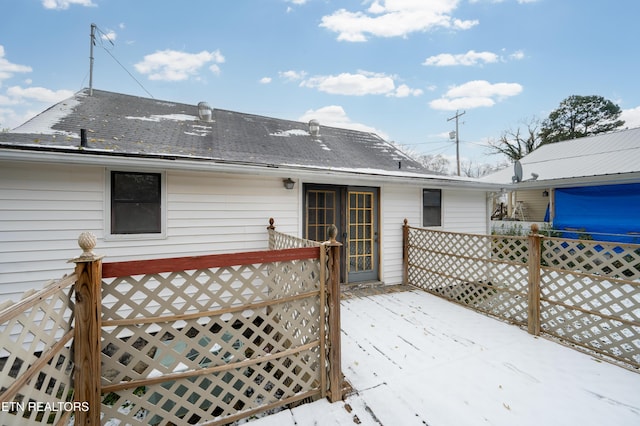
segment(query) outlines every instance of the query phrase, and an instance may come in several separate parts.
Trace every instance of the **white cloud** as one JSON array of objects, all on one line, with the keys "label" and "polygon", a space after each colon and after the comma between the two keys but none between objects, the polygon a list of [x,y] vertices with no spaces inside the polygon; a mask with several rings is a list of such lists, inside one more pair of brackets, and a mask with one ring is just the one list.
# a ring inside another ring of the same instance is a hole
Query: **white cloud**
[{"label": "white cloud", "polygon": [[306,75],[306,72],[302,71],[289,70],[287,71],[279,72],[279,76],[284,79],[290,81],[298,81],[304,79]]},{"label": "white cloud", "polygon": [[620,117],[620,119],[625,121],[625,127],[632,128],[640,127],[640,105],[638,107],[627,109],[622,110]]},{"label": "white cloud", "polygon": [[455,29],[466,30],[478,24],[478,20],[465,20],[455,19],[450,15],[457,7],[459,0],[374,0],[368,10],[353,12],[341,8],[332,14],[323,17],[320,26],[339,34],[337,40],[356,42],[366,41],[368,36],[385,37],[404,37],[414,32],[422,31],[422,32],[437,28]]},{"label": "white cloud", "polygon": [[326,126],[344,128],[366,132],[375,133],[384,139],[388,139],[388,135],[381,131],[373,127],[360,123],[353,122],[348,116],[342,106],[332,105],[313,110],[308,110],[299,119],[299,121],[307,122],[312,119],[316,119],[320,122],[320,126]]},{"label": "white cloud", "polygon": [[365,71],[361,71],[355,74],[349,73],[342,73],[338,75],[316,76],[308,78],[300,83],[300,87],[305,87],[314,88],[325,93],[354,96],[375,95],[383,95],[395,97],[420,96],[423,92],[419,89],[412,89],[404,84],[397,87],[396,86],[394,77],[381,73],[373,73]]},{"label": "white cloud", "polygon": [[264,77],[259,80],[259,82],[262,84],[270,84],[272,82],[272,78],[270,77]]},{"label": "white cloud", "polygon": [[513,60],[520,60],[524,59],[525,55],[523,51],[521,50],[519,50],[509,55],[509,58]]},{"label": "white cloud", "polygon": [[41,87],[32,87],[24,88],[17,86],[12,86],[7,89],[6,93],[13,104],[27,100],[48,103],[56,103],[73,96],[74,92],[70,90],[58,90],[56,91]]},{"label": "white cloud", "polygon": [[111,30],[107,33],[102,33],[101,35],[101,39],[107,41],[113,42],[116,40],[117,36],[117,35],[114,30]]},{"label": "white cloud", "polygon": [[176,81],[181,81],[197,75],[200,69],[208,63],[213,62],[209,67],[209,70],[218,75],[220,71],[218,64],[224,63],[225,59],[221,53],[217,50],[213,52],[206,51],[202,51],[198,53],[189,53],[167,49],[163,51],[158,51],[152,54],[145,56],[143,61],[134,65],[137,71],[148,76],[149,80]]},{"label": "white cloud", "polygon": [[29,87],[25,88],[18,86],[12,86],[7,89],[5,94],[0,94],[0,106],[10,106],[10,108],[0,108],[0,127],[5,128],[13,128],[21,125],[41,112],[43,109],[32,110],[29,106],[35,106],[34,103],[50,104],[54,104],[73,96],[73,92],[69,90],[59,90],[55,91],[41,87]]},{"label": "white cloud", "polygon": [[494,53],[486,51],[482,52],[477,52],[473,50],[470,50],[463,54],[453,54],[445,53],[429,57],[423,63],[423,65],[430,66],[456,66],[460,65],[465,66],[472,66],[481,63],[493,63],[499,61],[499,56]]},{"label": "white cloud", "polygon": [[356,74],[346,73],[342,73],[338,75],[318,76],[312,77],[302,82],[300,86],[315,88],[320,91],[332,94],[352,95],[359,96],[371,94],[387,94],[391,92],[396,88],[393,79],[386,75],[381,74],[375,75],[366,75],[362,73]]},{"label": "white cloud", "polygon": [[401,98],[412,96],[419,96],[423,94],[423,91],[420,89],[413,89],[408,86],[404,84],[403,84],[399,86],[398,86],[393,93],[387,94],[387,96],[389,96]]},{"label": "white cloud", "polygon": [[450,88],[443,97],[434,100],[430,102],[430,107],[439,110],[446,110],[469,109],[481,107],[491,107],[497,102],[509,97],[517,95],[521,93],[523,88],[520,84],[514,83],[499,83],[493,84],[483,80],[475,80],[456,86]]},{"label": "white cloud", "polygon": [[45,9],[49,9],[62,10],[68,9],[72,5],[79,5],[88,7],[92,7],[97,6],[90,0],[42,0],[42,4]]},{"label": "white cloud", "polygon": [[5,52],[4,47],[0,44],[0,86],[2,85],[2,81],[10,78],[16,73],[23,73],[32,72],[32,68],[28,66],[15,64],[11,62],[5,58]]}]

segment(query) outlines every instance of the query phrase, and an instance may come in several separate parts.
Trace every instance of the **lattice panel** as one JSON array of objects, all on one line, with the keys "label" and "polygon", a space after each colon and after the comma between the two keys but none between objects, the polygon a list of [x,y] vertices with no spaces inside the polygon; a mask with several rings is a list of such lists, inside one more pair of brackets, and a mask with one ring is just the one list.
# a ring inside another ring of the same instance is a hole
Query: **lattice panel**
[{"label": "lattice panel", "polygon": [[546,308],[542,312],[542,326],[545,331],[616,358],[640,365],[640,283],[611,280],[595,275],[550,270],[543,268],[541,279],[541,289],[543,304]]},{"label": "lattice panel", "polygon": [[306,239],[296,237],[275,231],[276,230],[269,229],[269,250],[277,250],[293,248],[318,247],[322,243]]},{"label": "lattice panel", "polygon": [[640,244],[624,244],[579,240],[568,240],[553,238],[543,238],[542,243],[542,257],[543,265],[556,268],[576,271],[632,281],[640,279]]},{"label": "lattice panel", "polygon": [[171,373],[187,371],[222,365],[281,351],[306,344],[319,339],[319,301],[317,296],[310,300],[305,299],[276,305],[268,310],[244,311],[186,321],[180,321],[134,326],[117,326],[103,331],[103,374],[104,384],[143,379]]},{"label": "lattice panel", "polygon": [[71,405],[59,405],[64,402],[72,403],[74,394],[72,381],[74,364],[71,358],[73,352],[66,346],[62,351],[55,355],[40,371],[31,381],[27,383],[12,400],[23,405],[22,406],[14,405],[15,410],[0,411],[0,425],[29,425],[56,424],[66,413]]},{"label": "lattice panel", "polygon": [[518,263],[523,264],[527,264],[529,256],[529,244],[527,238],[514,236],[491,236],[491,250],[493,259]]},{"label": "lattice panel", "polygon": [[[0,381],[2,385],[0,396],[5,396],[4,400],[21,404],[14,406],[16,410],[0,410],[0,423],[27,425],[46,424],[51,421],[60,419],[64,412],[58,411],[29,409],[29,403],[54,404],[73,400],[72,377],[73,364],[71,350],[71,337],[73,317],[73,303],[71,299],[72,288],[68,286],[76,280],[74,275],[57,282],[53,282],[38,292],[27,296],[23,299],[24,308],[3,316],[4,322],[0,324]],[[19,381],[28,372],[32,377],[14,393],[5,395],[13,384]],[[51,358],[34,372],[28,369],[46,358]],[[53,352],[55,345],[60,342],[57,352]]]},{"label": "lattice panel", "polygon": [[541,305],[542,329],[548,333],[575,344],[592,350],[635,366],[640,368],[640,324],[625,322],[603,317],[593,313],[588,313],[542,300]]},{"label": "lattice panel", "polygon": [[490,236],[451,233],[410,228],[409,239],[409,283],[456,302],[517,323],[527,323],[527,302],[528,276],[527,265],[521,263],[527,259],[528,245],[527,239],[519,238],[509,238],[503,239]]},{"label": "lattice panel", "polygon": [[491,246],[491,237],[482,235],[454,233],[449,232],[431,231],[423,229],[414,228],[410,228],[409,237],[409,246],[428,248],[431,252],[439,252],[454,255],[485,259],[489,257]]},{"label": "lattice panel", "polygon": [[[124,422],[141,421],[145,424],[192,424],[220,419],[310,392],[320,392],[321,375],[327,373],[320,360],[320,342],[326,319],[321,317],[321,305],[325,296],[319,288],[320,261],[307,259],[263,264],[118,278],[104,286],[103,297],[111,300],[110,308],[104,310],[102,358],[103,388],[137,380],[130,389],[111,392],[103,398],[103,415]],[[181,373],[190,374],[191,378],[178,378],[158,384],[145,385],[145,380]],[[150,316],[167,319],[153,322],[143,319]],[[129,309],[129,314],[116,313],[117,309]],[[135,302],[153,306],[136,306]]]},{"label": "lattice panel", "polygon": [[102,408],[104,419],[116,419],[129,424],[172,425],[196,424],[211,421],[219,420],[224,423],[224,418],[289,398],[309,389],[319,390],[320,384],[319,351],[315,348],[294,355],[209,375],[171,381],[160,384],[142,387],[105,396]]},{"label": "lattice panel", "polygon": [[286,293],[289,295],[302,293],[316,289],[319,271],[312,261],[299,260],[286,262],[228,267],[117,278],[103,281],[103,320],[127,318],[141,318],[183,314],[191,312],[203,312],[227,306],[234,306],[260,302]]}]

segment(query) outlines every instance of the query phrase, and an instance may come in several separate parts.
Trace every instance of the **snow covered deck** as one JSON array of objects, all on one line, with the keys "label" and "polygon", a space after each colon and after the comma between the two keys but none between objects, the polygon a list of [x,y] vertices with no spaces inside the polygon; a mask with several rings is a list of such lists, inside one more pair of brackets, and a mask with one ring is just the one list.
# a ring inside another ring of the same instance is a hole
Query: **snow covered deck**
[{"label": "snow covered deck", "polygon": [[342,402],[331,404],[324,400],[302,406],[251,422],[254,426],[321,425],[423,425],[436,426],[519,425],[599,425],[634,426],[640,424],[640,374],[595,359],[587,355],[542,338],[535,338],[519,328],[482,315],[419,290],[346,299],[342,301],[342,358],[344,375],[355,391]]}]

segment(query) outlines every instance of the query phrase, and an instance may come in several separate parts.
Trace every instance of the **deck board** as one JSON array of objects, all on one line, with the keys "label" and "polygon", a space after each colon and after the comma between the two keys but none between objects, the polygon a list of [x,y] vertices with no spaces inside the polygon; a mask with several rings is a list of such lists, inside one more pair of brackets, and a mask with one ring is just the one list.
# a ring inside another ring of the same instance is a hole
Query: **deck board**
[{"label": "deck board", "polygon": [[[278,425],[385,425],[474,426],[482,424],[511,426],[566,425],[570,424],[631,426],[640,425],[640,374],[599,360],[546,339],[532,336],[520,328],[480,314],[419,290],[346,298],[341,303],[343,373],[355,390],[344,401],[332,404],[322,401],[292,409],[291,423],[282,422]],[[258,419],[255,424],[263,426]]]}]

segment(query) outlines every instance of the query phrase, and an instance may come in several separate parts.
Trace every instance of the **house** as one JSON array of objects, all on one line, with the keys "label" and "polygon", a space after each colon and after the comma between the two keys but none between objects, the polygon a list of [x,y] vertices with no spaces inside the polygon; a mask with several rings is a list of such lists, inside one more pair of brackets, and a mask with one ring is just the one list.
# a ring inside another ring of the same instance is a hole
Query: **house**
[{"label": "house", "polygon": [[211,108],[204,102],[191,105],[86,89],[57,104],[12,131],[0,134],[0,296],[16,299],[25,289],[37,286],[68,271],[67,260],[78,255],[77,238],[82,231],[91,231],[98,239],[97,251],[109,261],[266,249],[268,219],[273,216],[278,231],[310,239],[325,240],[327,225],[336,224],[339,230],[338,240],[344,244],[343,283],[370,281],[394,284],[402,282],[402,224],[405,217],[412,226],[432,226],[445,230],[481,233],[489,231],[487,191],[495,191],[496,185],[471,179],[436,175],[375,134],[325,126],[313,119],[309,124]]},{"label": "house", "polygon": [[[598,239],[639,242],[640,235],[640,127],[544,145],[524,157],[514,169],[505,169],[483,178],[483,181],[501,185],[505,190],[511,188],[510,200],[502,203],[510,205],[506,218],[546,223],[558,230],[580,231],[580,235]],[[516,179],[516,172],[521,170],[521,179]],[[494,205],[494,211],[500,210]]]}]

